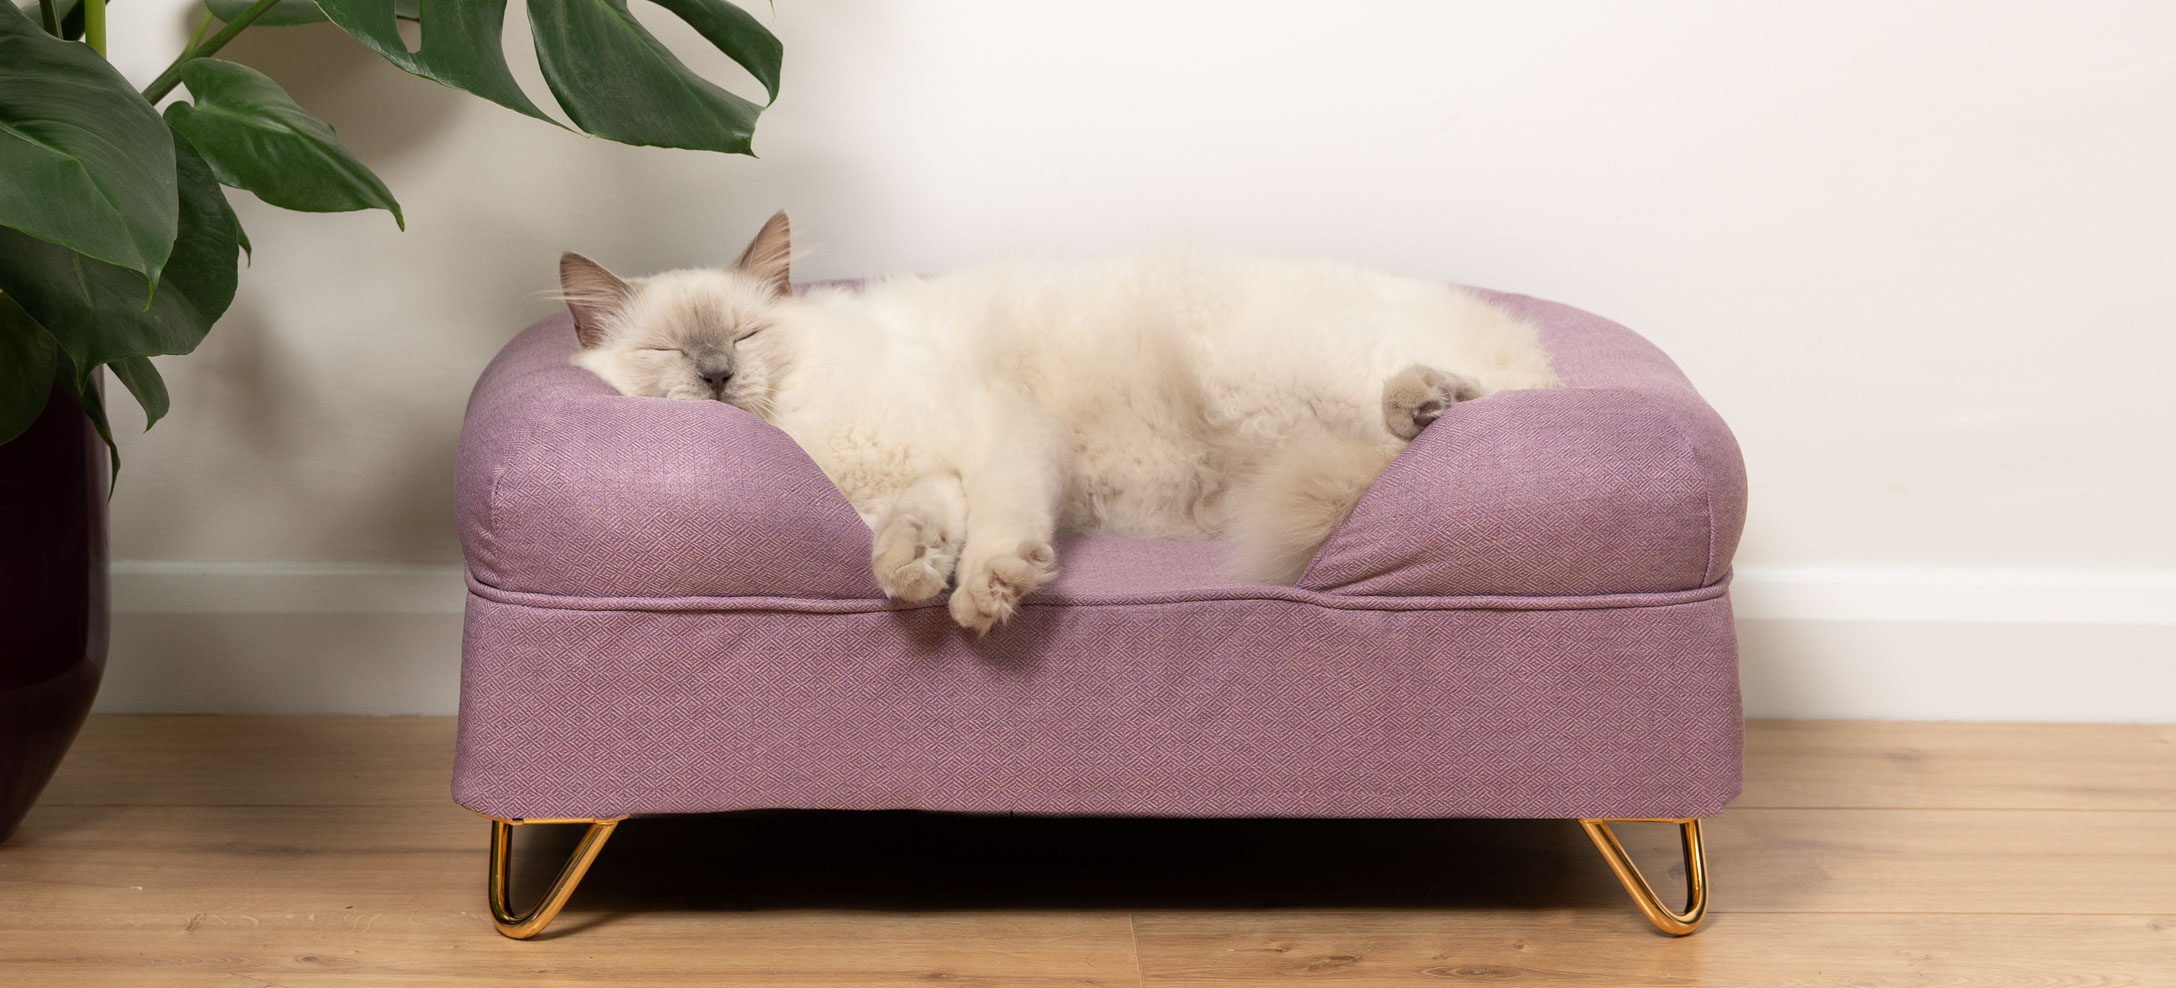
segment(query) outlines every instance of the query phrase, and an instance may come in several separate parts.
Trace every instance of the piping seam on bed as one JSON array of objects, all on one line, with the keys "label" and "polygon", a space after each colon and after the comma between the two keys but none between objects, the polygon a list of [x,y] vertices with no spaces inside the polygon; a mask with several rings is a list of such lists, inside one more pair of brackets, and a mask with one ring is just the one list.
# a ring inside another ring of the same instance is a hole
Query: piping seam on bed
[{"label": "piping seam on bed", "polygon": [[[1464,595],[1423,597],[1333,594],[1288,587],[1225,588],[1133,597],[1024,600],[1021,609],[1155,606],[1173,604],[1221,602],[1271,602],[1305,604],[1335,610],[1397,611],[1559,611],[1637,609],[1703,602],[1727,596],[1729,573],[1711,584],[1686,590],[1574,596]],[[812,598],[743,596],[601,597],[508,590],[481,583],[471,571],[463,570],[470,595],[494,602],[546,609],[601,612],[857,614],[944,608],[943,597],[914,606],[873,598]]]}]

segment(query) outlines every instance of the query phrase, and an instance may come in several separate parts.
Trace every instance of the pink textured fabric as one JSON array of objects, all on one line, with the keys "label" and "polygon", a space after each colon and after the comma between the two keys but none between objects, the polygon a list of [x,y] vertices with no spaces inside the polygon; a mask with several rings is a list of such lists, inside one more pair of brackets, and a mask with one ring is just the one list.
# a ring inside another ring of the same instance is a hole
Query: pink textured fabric
[{"label": "pink textured fabric", "polygon": [[461,439],[457,477],[457,514],[470,573],[488,585],[546,593],[604,596],[639,596],[772,594],[823,597],[881,597],[867,566],[869,535],[850,505],[791,438],[749,413],[720,403],[625,397],[568,361],[576,346],[570,319],[564,313],[525,330],[487,367],[472,396]]},{"label": "pink textured fabric", "polygon": [[[1575,309],[1522,296],[1489,294],[1540,327],[1568,386],[1547,391],[1506,393],[1455,407],[1395,461],[1309,568],[1300,586],[1358,594],[1587,594],[1703,587],[1724,575],[1744,519],[1743,465],[1728,429],[1658,349],[1620,326]],[[597,596],[794,596],[877,599],[882,595],[865,569],[869,534],[845,501],[790,439],[748,413],[720,404],[626,398],[566,361],[576,345],[564,315],[530,326],[487,369],[473,399],[462,441],[458,486],[459,517],[471,571],[486,585],[512,590]],[[1213,546],[1139,550],[1166,561],[1189,555],[1190,580],[1211,580]]]},{"label": "pink textured fabric", "polygon": [[1295,587],[1247,585],[1221,575],[1217,544],[1076,538],[1060,544],[1062,576],[986,641],[965,639],[937,603],[909,609],[883,600],[867,573],[868,532],[807,457],[777,430],[726,406],[624,398],[566,362],[573,336],[563,317],[529,328],[488,368],[472,400],[461,446],[459,513],[471,576],[455,798],[495,816],[573,817],[791,807],[1169,815],[1499,816],[1704,816],[1738,791],[1740,713],[1726,577],[1744,510],[1744,476],[1730,434],[1658,349],[1590,314],[1521,296],[1492,296],[1542,327],[1568,388],[1508,393],[1457,407],[1396,461]]},{"label": "pink textured fabric", "polygon": [[1566,595],[1674,590],[1708,585],[1725,575],[1743,523],[1746,482],[1735,439],[1660,350],[1623,327],[1576,309],[1523,296],[1485,293],[1495,302],[1539,326],[1566,387],[1508,393],[1454,406],[1403,452],[1358,504],[1348,522],[1324,545],[1299,583],[1303,587],[1369,595],[1446,593]]},{"label": "pink textured fabric", "polygon": [[748,610],[581,610],[503,602],[481,587],[470,599],[454,797],[465,807],[494,816],[581,817],[773,807],[1202,816],[1706,816],[1720,809],[1739,788],[1740,725],[1732,622],[1720,587],[1668,598],[1679,602],[1567,610],[1426,609],[1348,610],[1277,599],[1031,607],[986,640],[969,641],[936,609],[800,615]]}]

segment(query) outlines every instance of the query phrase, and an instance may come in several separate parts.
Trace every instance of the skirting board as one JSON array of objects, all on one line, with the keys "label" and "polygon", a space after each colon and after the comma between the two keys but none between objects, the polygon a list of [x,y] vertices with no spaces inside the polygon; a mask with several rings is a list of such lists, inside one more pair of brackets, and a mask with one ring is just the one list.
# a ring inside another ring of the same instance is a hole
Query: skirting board
[{"label": "skirting board", "polygon": [[[1746,712],[1754,717],[1947,720],[2176,721],[2176,574],[1751,567],[1739,570],[1735,583]],[[452,565],[117,563],[112,567],[113,634],[107,675],[96,709],[109,712],[279,714],[452,714],[457,708],[463,581]]]}]

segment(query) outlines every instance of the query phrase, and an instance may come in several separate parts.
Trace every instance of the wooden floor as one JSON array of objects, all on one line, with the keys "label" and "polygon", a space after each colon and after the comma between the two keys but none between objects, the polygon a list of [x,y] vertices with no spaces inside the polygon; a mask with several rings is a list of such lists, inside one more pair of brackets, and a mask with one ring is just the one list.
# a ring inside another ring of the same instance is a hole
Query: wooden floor
[{"label": "wooden floor", "polygon": [[[1714,889],[1708,926],[1688,940],[1660,937],[1636,913],[1574,824],[1559,822],[1130,821],[785,813],[636,821],[624,825],[553,930],[534,942],[500,939],[482,911],[486,823],[449,803],[452,723],[437,719],[106,718],[95,718],[19,834],[0,848],[0,983],[8,986],[813,985],[1443,985],[2176,985],[2176,727],[1768,722],[1749,727],[1746,794],[1708,828]],[[573,835],[538,826],[516,861],[530,889],[542,883]],[[1650,863],[1670,857],[1668,828],[1650,827],[1629,844]]]}]

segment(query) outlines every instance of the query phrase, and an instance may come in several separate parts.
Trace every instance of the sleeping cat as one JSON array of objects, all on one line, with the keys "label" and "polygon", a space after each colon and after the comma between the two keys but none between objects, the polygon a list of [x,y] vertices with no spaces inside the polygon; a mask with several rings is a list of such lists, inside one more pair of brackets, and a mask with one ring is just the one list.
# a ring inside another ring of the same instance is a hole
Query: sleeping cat
[{"label": "sleeping cat", "polygon": [[573,361],[628,395],[725,402],[757,414],[796,439],[872,528],[874,577],[890,598],[921,603],[951,587],[950,615],[970,632],[986,633],[1057,572],[1052,540],[1060,529],[1144,537],[1228,539],[1237,576],[1290,583],[1396,453],[1450,405],[1501,390],[1555,385],[1548,358],[1531,328],[1459,288],[1326,262],[1272,260],[1180,248],[1073,264],[997,263],[938,277],[877,280],[860,289],[791,289],[789,220],[775,214],[733,266],[623,280],[576,253],[561,257],[562,287],[581,347]]}]

